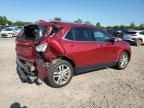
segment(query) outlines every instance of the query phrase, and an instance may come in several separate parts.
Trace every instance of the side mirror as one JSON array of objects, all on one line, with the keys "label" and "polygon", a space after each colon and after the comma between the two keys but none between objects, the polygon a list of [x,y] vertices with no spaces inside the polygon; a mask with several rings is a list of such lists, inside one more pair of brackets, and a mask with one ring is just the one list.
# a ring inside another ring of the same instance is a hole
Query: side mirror
[{"label": "side mirror", "polygon": [[116,43],[118,41],[122,41],[122,38],[115,38]]},{"label": "side mirror", "polygon": [[112,43],[119,42],[117,41],[122,41],[122,39],[120,38],[114,38],[112,41]]}]

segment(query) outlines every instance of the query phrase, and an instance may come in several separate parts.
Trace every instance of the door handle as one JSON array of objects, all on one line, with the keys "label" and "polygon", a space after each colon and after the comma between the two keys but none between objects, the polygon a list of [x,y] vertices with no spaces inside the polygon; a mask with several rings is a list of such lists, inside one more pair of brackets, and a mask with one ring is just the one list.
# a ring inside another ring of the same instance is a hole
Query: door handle
[{"label": "door handle", "polygon": [[70,46],[76,46],[73,44],[67,44]]},{"label": "door handle", "polygon": [[103,47],[103,45],[95,45],[98,47]]}]

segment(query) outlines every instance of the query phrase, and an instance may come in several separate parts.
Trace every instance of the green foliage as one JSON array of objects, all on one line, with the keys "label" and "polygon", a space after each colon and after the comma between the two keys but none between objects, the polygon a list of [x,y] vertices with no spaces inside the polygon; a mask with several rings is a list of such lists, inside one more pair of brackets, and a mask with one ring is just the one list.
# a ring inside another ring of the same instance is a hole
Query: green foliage
[{"label": "green foliage", "polygon": [[131,30],[132,29],[135,29],[136,27],[134,22],[133,21],[130,25]]},{"label": "green foliage", "polygon": [[[107,26],[105,27],[101,26],[100,22],[97,22],[96,25],[97,28],[106,29],[115,29],[120,30],[131,29],[140,30],[144,30],[144,24],[140,24],[139,26],[136,26],[134,22],[130,23],[130,25],[129,26],[121,25],[111,26]],[[15,25],[16,26],[23,26],[31,24],[31,22],[27,22],[19,21],[14,22],[14,23],[6,18],[6,16],[0,16],[0,25],[7,26]],[[78,18],[78,19],[74,21],[76,23],[83,24],[83,20]],[[61,21],[61,18],[59,17],[55,17],[54,20],[57,21]],[[84,24],[91,24],[91,22],[89,21],[85,21]]]},{"label": "green foliage", "polygon": [[23,26],[31,24],[31,22],[25,22],[21,21],[17,21],[13,23],[13,25],[18,26]]},{"label": "green foliage", "polygon": [[56,18],[55,16],[54,21],[61,21],[61,18],[57,17]]},{"label": "green foliage", "polygon": [[83,23],[82,19],[78,19],[73,22],[78,23],[82,24]]},{"label": "green foliage", "polygon": [[91,22],[89,21],[85,21],[84,24],[91,24]]},{"label": "green foliage", "polygon": [[96,28],[101,28],[101,25],[99,21],[97,24],[96,22]]},{"label": "green foliage", "polygon": [[0,25],[6,26],[7,25],[12,25],[12,22],[8,20],[7,19],[5,16],[0,16]]},{"label": "green foliage", "polygon": [[144,30],[144,24],[141,24],[139,27],[140,30]]},{"label": "green foliage", "polygon": [[140,30],[144,30],[144,24],[141,24],[138,26],[137,27],[133,21],[132,24],[131,22],[129,26],[122,25],[118,26],[120,25],[113,26],[109,26],[103,28],[105,29],[112,29],[123,30],[127,29]]}]

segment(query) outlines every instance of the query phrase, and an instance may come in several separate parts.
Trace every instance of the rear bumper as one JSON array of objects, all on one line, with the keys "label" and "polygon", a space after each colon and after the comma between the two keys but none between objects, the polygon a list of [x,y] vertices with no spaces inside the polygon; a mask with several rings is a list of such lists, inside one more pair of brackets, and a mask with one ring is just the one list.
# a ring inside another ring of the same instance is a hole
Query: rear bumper
[{"label": "rear bumper", "polygon": [[36,67],[38,74],[38,78],[42,80],[44,80],[48,75],[48,70],[46,64],[43,60],[44,59],[38,59],[37,57],[36,62]]},{"label": "rear bumper", "polygon": [[17,58],[24,61],[32,63],[35,63],[37,61],[33,58],[28,58],[21,56],[17,54]]},{"label": "rear bumper", "polygon": [[12,37],[8,34],[0,34],[0,37],[3,38],[8,37]]},{"label": "rear bumper", "polygon": [[33,75],[31,71],[30,73],[30,70],[27,65],[26,65],[18,59],[16,59],[17,69],[17,73],[20,79],[23,83],[33,83],[35,80],[36,79],[38,78],[34,75],[34,72]]},{"label": "rear bumper", "polygon": [[[27,61],[25,62],[29,62],[30,61],[30,63],[36,64],[34,65],[35,67],[35,71],[31,72],[31,68],[30,70],[29,66],[27,66],[23,61],[22,63],[23,59],[21,59],[17,58],[16,62],[18,66],[19,66],[25,71],[21,71],[21,72],[17,74],[22,76],[26,79],[23,80],[27,79],[31,79],[32,76],[30,76],[32,75],[28,73],[33,73],[37,76],[34,77],[40,78],[38,79],[44,80],[47,76],[48,75],[46,63],[42,60],[44,59],[38,59],[37,57],[36,61],[35,59],[33,63],[31,60]],[[20,78],[21,80],[21,77]]]}]

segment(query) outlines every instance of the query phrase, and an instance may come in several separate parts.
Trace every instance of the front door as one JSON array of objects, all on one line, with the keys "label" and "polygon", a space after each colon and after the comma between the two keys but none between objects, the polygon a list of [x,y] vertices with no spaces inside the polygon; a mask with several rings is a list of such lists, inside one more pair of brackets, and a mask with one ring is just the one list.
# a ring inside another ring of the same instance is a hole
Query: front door
[{"label": "front door", "polygon": [[90,30],[91,34],[94,38],[95,44],[95,52],[93,52],[97,55],[94,56],[95,62],[97,64],[101,64],[110,63],[114,62],[114,61],[116,57],[116,48],[114,42],[111,41],[115,39],[114,38],[110,36],[105,32],[97,29],[95,28],[91,28]]}]

